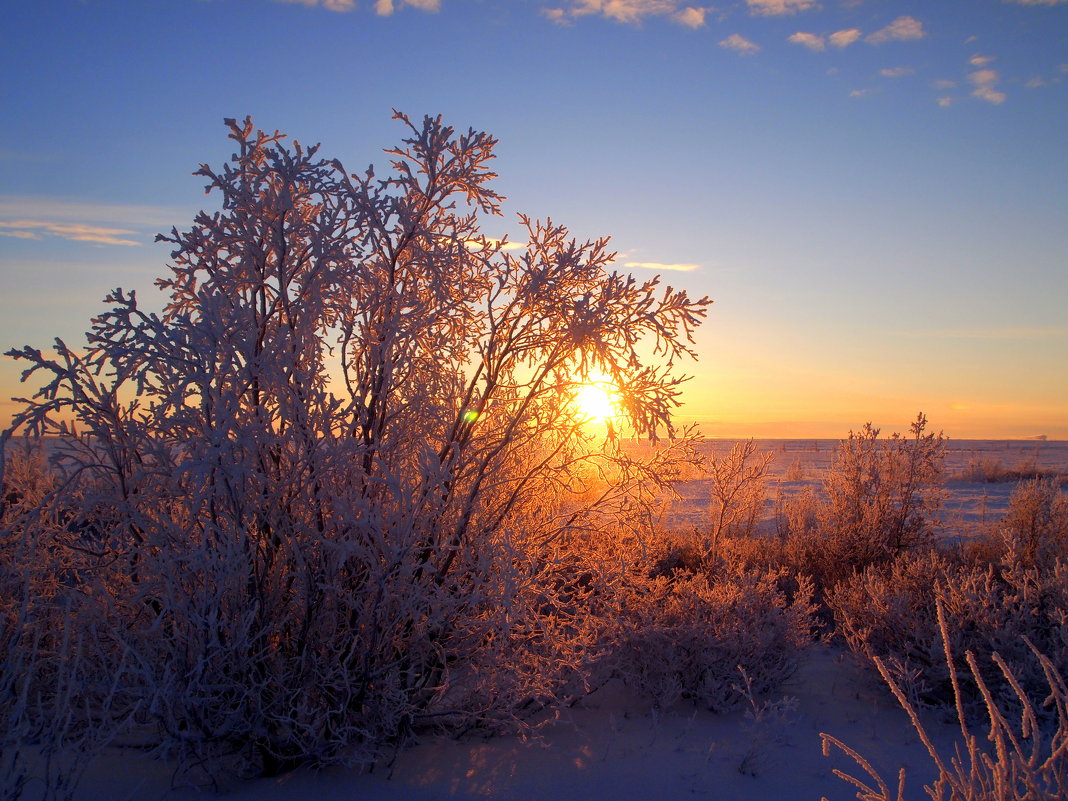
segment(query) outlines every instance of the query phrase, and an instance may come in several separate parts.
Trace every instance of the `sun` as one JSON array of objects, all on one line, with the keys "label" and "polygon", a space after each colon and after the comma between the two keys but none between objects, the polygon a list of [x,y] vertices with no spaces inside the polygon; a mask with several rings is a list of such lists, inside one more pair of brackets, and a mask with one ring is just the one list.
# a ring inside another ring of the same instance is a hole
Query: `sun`
[{"label": "sun", "polygon": [[618,403],[618,395],[608,380],[591,379],[577,388],[575,399],[580,416],[584,422],[601,422],[620,415],[621,413]]}]

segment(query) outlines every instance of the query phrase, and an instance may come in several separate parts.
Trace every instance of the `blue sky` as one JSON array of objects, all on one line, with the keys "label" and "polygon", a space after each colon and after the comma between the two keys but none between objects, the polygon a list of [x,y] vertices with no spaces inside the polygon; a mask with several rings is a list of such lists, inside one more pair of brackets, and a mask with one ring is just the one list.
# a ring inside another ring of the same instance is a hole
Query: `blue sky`
[{"label": "blue sky", "polygon": [[[697,343],[700,354],[683,413],[713,435],[841,435],[869,419],[891,430],[905,427],[919,409],[952,436],[1068,435],[1068,1],[746,0],[699,7],[665,0],[418,0],[303,0],[46,0],[7,3],[1,49],[3,122],[0,126],[0,345],[47,345],[56,334],[75,343],[109,287],[137,288],[147,297],[168,256],[152,237],[214,202],[190,174],[201,161],[219,165],[231,153],[221,119],[251,114],[260,127],[281,130],[360,171],[402,134],[390,111],[442,114],[456,127],[487,130],[499,138],[497,190],[508,196],[507,217],[487,223],[489,234],[516,233],[515,212],[552,217],[583,237],[611,235],[622,267],[644,276],[661,270],[668,282],[717,301]],[[17,364],[0,364],[0,398],[20,393]]]}]

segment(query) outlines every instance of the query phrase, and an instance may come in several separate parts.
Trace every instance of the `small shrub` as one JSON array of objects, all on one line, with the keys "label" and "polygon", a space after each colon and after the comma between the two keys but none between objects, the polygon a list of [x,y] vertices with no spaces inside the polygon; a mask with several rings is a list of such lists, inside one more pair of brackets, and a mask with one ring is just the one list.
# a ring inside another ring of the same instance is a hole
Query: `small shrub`
[{"label": "small shrub", "polygon": [[1006,467],[1000,459],[992,458],[970,459],[967,465],[956,477],[962,481],[972,483],[1018,483],[1024,481],[1044,480],[1063,485],[1068,478],[1064,472],[1053,469],[1045,469],[1038,466],[1037,455],[1020,461],[1013,467]]},{"label": "small shrub", "polygon": [[928,420],[921,412],[911,427],[909,438],[894,432],[889,438],[879,439],[879,431],[869,423],[858,433],[852,432],[839,448],[825,484],[828,501],[822,527],[829,536],[849,541],[862,564],[877,561],[929,543],[934,535],[936,512],[942,501],[941,483],[945,445],[942,434],[924,434]]},{"label": "small shrub", "polygon": [[740,667],[748,678],[750,691],[761,697],[771,692],[795,671],[801,656],[810,643],[812,623],[811,585],[804,582],[791,602],[778,584],[785,574],[727,567],[721,575],[679,573],[633,584],[625,595],[609,661],[614,671],[629,686],[651,699],[658,708],[667,707],[685,699],[719,712],[732,708],[744,699],[737,686]]},{"label": "small shrub", "polygon": [[773,456],[773,452],[759,452],[753,439],[735,443],[725,456],[718,456],[713,452],[708,461],[708,473],[711,479],[709,525],[704,544],[705,553],[712,556],[717,552],[720,542],[726,537],[746,537],[751,536],[763,509],[765,498],[765,481]]},{"label": "small shrub", "polygon": [[[820,495],[812,488],[791,496],[780,495],[776,507],[776,525],[781,544],[781,562],[790,571],[811,576],[818,601],[823,605],[827,592],[865,567],[888,563],[898,555],[929,545],[935,536],[937,510],[941,502],[941,480],[945,439],[941,435],[925,434],[927,420],[921,412],[911,427],[911,438],[895,433],[886,439],[869,423],[840,443]],[[830,612],[824,606],[820,613],[826,623],[830,619]]]},{"label": "small shrub", "polygon": [[1019,484],[1011,495],[1008,509],[997,530],[1009,556],[1029,566],[1048,564],[1057,558],[1068,558],[1068,496],[1051,480],[1033,479]]},{"label": "small shrub", "polygon": [[[1015,563],[981,566],[955,564],[935,552],[907,555],[886,566],[870,568],[835,587],[826,598],[834,614],[837,632],[855,654],[867,660],[879,659],[914,700],[940,704],[951,703],[952,678],[943,658],[941,640],[947,636],[954,653],[975,652],[985,661],[996,650],[1016,670],[1020,683],[1031,692],[1044,683],[1043,672],[1031,661],[1023,639],[1035,643],[1060,670],[1068,669],[1068,564],[1058,562],[1045,571]],[[945,609],[945,631],[941,631],[935,611],[938,604]],[[998,676],[989,678],[1000,691]]]}]

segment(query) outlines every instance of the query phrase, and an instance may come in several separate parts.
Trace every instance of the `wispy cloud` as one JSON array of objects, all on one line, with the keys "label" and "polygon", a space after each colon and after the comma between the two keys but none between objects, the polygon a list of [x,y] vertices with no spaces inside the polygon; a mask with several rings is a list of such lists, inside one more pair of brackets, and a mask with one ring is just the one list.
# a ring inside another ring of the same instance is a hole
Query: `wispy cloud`
[{"label": "wispy cloud", "polygon": [[575,19],[592,15],[601,16],[621,23],[638,24],[648,17],[666,17],[681,25],[692,28],[702,27],[705,23],[706,8],[681,4],[678,0],[571,0],[566,6],[543,8],[542,13],[549,19],[559,24],[570,25]]},{"label": "wispy cloud", "polygon": [[37,220],[22,219],[0,221],[0,235],[23,239],[39,240],[47,236],[53,236],[73,241],[129,246],[137,246],[143,243],[127,237],[137,234],[133,230],[73,223],[60,223]]},{"label": "wispy cloud", "polygon": [[897,41],[913,41],[925,38],[926,34],[922,22],[910,16],[900,16],[887,26],[867,36],[866,41],[872,44],[880,44]]},{"label": "wispy cloud", "polygon": [[980,54],[974,54],[969,60],[969,65],[976,67],[984,67],[995,61],[994,57]]},{"label": "wispy cloud", "polygon": [[759,16],[769,16],[792,15],[802,11],[818,8],[817,0],[746,0],[751,14]]},{"label": "wispy cloud", "polygon": [[761,50],[761,47],[738,33],[734,33],[719,42],[719,46],[732,50],[744,56],[753,55]]},{"label": "wispy cloud", "polygon": [[862,33],[860,29],[854,28],[840,30],[829,35],[829,43],[834,47],[842,49],[854,43],[861,37]]},{"label": "wispy cloud", "polygon": [[1007,99],[1007,95],[996,88],[999,78],[998,71],[991,69],[980,69],[969,74],[969,79],[974,87],[972,95],[995,105],[1000,105]]},{"label": "wispy cloud", "polygon": [[959,85],[957,81],[949,79],[937,79],[931,83],[933,87],[939,89],[950,89],[955,88]]},{"label": "wispy cloud", "polygon": [[871,88],[864,88],[860,89],[855,89],[850,91],[849,96],[855,98],[863,98],[868,97],[875,93],[875,90]]},{"label": "wispy cloud", "polygon": [[882,69],[878,72],[882,77],[891,78],[895,78],[902,77],[914,74],[915,70],[911,67],[903,66]]},{"label": "wispy cloud", "polygon": [[[500,239],[486,237],[485,243],[502,251],[511,251],[523,249],[527,247],[527,243],[511,241],[504,242]],[[483,250],[482,242],[476,239],[468,239],[464,243],[468,250],[474,251]]]},{"label": "wispy cloud", "polygon": [[945,96],[937,98],[937,104],[941,107],[945,108],[951,106],[953,102],[953,98],[948,96]]},{"label": "wispy cloud", "polygon": [[699,265],[691,263],[671,263],[649,262],[627,262],[623,265],[628,268],[637,268],[661,271],[672,271],[689,272],[699,269]]},{"label": "wispy cloud", "polygon": [[0,196],[0,235],[25,240],[43,240],[54,238],[98,244],[136,246],[151,240],[153,233],[190,217],[189,212],[174,208],[101,203],[35,196]]},{"label": "wispy cloud", "polygon": [[278,2],[295,3],[311,7],[315,7],[320,6],[330,11],[341,13],[348,12],[354,10],[356,6],[355,0],[277,0]]},{"label": "wispy cloud", "polygon": [[826,48],[826,41],[823,36],[816,34],[805,32],[797,32],[788,37],[789,42],[801,45],[813,51],[824,51]]}]

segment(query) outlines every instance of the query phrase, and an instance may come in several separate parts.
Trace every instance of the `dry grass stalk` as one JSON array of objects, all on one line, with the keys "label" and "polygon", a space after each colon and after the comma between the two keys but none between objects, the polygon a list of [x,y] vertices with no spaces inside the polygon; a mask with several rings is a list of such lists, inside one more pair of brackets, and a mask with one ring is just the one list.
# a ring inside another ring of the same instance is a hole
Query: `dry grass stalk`
[{"label": "dry grass stalk", "polygon": [[[932,801],[1043,801],[1068,798],[1068,688],[1051,661],[1028,641],[1027,645],[1038,660],[1049,684],[1050,694],[1040,705],[1055,709],[1056,728],[1047,738],[1034,701],[1025,691],[1006,662],[995,652],[993,660],[1009,684],[1020,708],[1020,723],[1015,727],[1009,720],[980,673],[974,654],[969,651],[965,658],[984,701],[990,726],[987,738],[993,745],[993,752],[980,746],[978,737],[971,732],[966,720],[959,680],[952,657],[949,632],[941,602],[937,606],[938,621],[951,678],[963,745],[958,744],[948,762],[940,753],[920,720],[915,705],[910,702],[881,659],[874,660],[882,676],[905,711],[938,770],[936,782],[924,788]],[[857,788],[859,801],[891,801],[890,789],[868,760],[832,735],[821,733],[824,756],[834,746],[853,759],[876,785],[870,786],[862,780],[836,769],[833,773]],[[901,769],[895,801],[904,801],[905,772]]]}]

